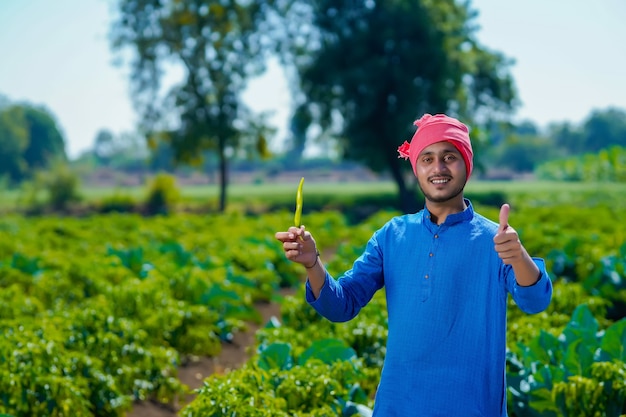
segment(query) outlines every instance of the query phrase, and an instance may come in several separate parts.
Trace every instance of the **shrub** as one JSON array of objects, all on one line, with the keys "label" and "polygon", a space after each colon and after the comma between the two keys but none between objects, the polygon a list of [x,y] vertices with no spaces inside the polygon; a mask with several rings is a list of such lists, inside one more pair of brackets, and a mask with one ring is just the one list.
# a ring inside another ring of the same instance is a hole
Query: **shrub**
[{"label": "shrub", "polygon": [[112,195],[104,198],[99,202],[98,207],[98,211],[101,213],[110,213],[114,212],[121,213],[127,213],[135,211],[136,202],[132,196],[123,194],[117,192]]},{"label": "shrub", "polygon": [[53,166],[51,170],[43,174],[40,174],[43,182],[44,188],[47,194],[47,203],[49,207],[55,210],[66,210],[70,204],[81,200],[78,192],[79,186],[79,181],[77,175],[71,171],[68,165],[59,163]]},{"label": "shrub", "polygon": [[148,214],[165,214],[169,213],[174,205],[180,198],[180,192],[177,187],[175,177],[169,174],[161,173],[155,176],[151,181],[149,185],[148,192],[145,203],[145,208]]}]

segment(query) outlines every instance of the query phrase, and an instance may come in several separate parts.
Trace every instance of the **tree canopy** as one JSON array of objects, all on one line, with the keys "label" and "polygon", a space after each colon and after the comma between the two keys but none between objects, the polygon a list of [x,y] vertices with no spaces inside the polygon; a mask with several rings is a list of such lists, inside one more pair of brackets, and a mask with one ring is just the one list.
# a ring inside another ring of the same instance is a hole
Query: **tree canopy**
[{"label": "tree canopy", "polygon": [[[301,93],[300,104],[311,114],[311,122],[334,131],[345,158],[360,161],[376,171],[389,171],[397,184],[406,212],[415,209],[411,191],[406,185],[404,173],[411,168],[402,160],[398,160],[397,147],[413,134],[412,122],[425,113],[449,113],[471,125],[478,121],[507,116],[516,103],[513,79],[507,70],[511,63],[502,54],[482,48],[475,38],[476,26],[472,23],[475,16],[468,3],[451,0],[402,0],[374,1],[321,0],[307,2],[312,27],[306,43],[294,35],[290,48],[300,81]],[[478,138],[479,134],[476,128],[472,133]]]},{"label": "tree canopy", "polygon": [[0,175],[7,176],[11,182],[18,182],[30,177],[35,170],[48,168],[54,160],[66,160],[65,142],[54,117],[47,109],[29,104],[18,104],[10,103],[0,108]]},{"label": "tree canopy", "polygon": [[[269,29],[266,22],[272,1],[118,0],[118,17],[110,30],[114,48],[132,51],[131,74],[134,101],[142,119],[142,126],[152,146],[158,147],[158,141],[165,141],[171,146],[176,161],[188,163],[200,163],[205,150],[214,152],[218,156],[221,188],[220,199],[220,212],[225,209],[228,157],[245,141],[263,142],[267,139],[251,126],[256,125],[240,98],[249,77],[258,73],[264,68]],[[175,82],[162,94],[164,75],[169,74],[174,72],[182,74],[181,80]]]}]

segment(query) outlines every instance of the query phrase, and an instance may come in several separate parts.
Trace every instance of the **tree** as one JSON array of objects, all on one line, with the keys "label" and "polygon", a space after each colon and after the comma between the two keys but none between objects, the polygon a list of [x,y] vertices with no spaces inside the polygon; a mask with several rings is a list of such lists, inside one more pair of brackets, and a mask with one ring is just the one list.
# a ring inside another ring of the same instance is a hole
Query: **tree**
[{"label": "tree", "polygon": [[585,152],[596,152],[602,149],[606,149],[612,146],[626,146],[626,111],[614,108],[610,108],[603,111],[597,110],[592,112],[588,119],[583,123],[583,134],[585,138]]},{"label": "tree", "polygon": [[[515,106],[513,81],[508,72],[509,61],[500,54],[481,47],[473,36],[477,28],[471,23],[475,16],[467,4],[451,0],[392,0],[384,1],[320,0],[316,1],[301,1],[302,16],[308,17],[314,29],[306,31],[307,36],[290,36],[291,45],[282,48],[291,54],[284,59],[297,67],[302,93],[299,103],[307,108],[313,122],[325,129],[334,130],[346,158],[362,162],[376,171],[389,171],[397,184],[403,210],[410,211],[416,209],[415,192],[406,185],[405,174],[410,168],[403,160],[398,160],[397,147],[413,133],[412,121],[424,113],[450,112],[468,122],[504,118]],[[477,128],[472,134],[475,139],[483,138]],[[303,18],[300,27],[307,28]]]},{"label": "tree", "polygon": [[592,111],[582,124],[575,126],[568,122],[558,123],[554,123],[549,126],[548,135],[553,138],[556,145],[564,150],[567,155],[580,155],[586,153],[596,153],[600,150],[609,148],[613,146],[626,146],[626,110],[615,108],[608,108],[604,110],[596,110]]},{"label": "tree", "polygon": [[513,134],[509,136],[492,150],[494,157],[491,161],[491,165],[519,173],[532,173],[536,166],[546,161],[560,156],[557,149],[549,139],[532,133],[526,134]]},{"label": "tree", "polygon": [[97,132],[94,142],[93,149],[94,156],[99,164],[104,166],[108,166],[117,150],[113,133],[107,129],[102,129]]},{"label": "tree", "polygon": [[24,153],[24,158],[30,169],[42,169],[50,167],[51,163],[56,160],[63,162],[67,160],[65,149],[65,142],[63,137],[52,114],[43,107],[24,106],[24,117],[27,125],[29,138],[28,145]]},{"label": "tree", "polygon": [[568,122],[562,122],[560,123],[551,123],[548,127],[548,136],[551,137],[555,145],[560,149],[561,149],[564,155],[577,155],[585,152],[585,138],[580,128],[574,126]]},{"label": "tree", "polygon": [[[169,1],[157,0],[118,0],[119,14],[112,27],[113,47],[118,50],[128,47],[133,50],[132,74],[133,98],[142,120],[142,129],[146,131],[150,144],[155,148],[162,139],[171,145],[176,162],[200,164],[205,151],[216,152],[219,161],[220,191],[219,211],[223,211],[226,206],[227,168],[227,154],[235,152],[247,129],[249,115],[241,101],[241,95],[249,76],[260,73],[264,66],[264,52],[267,46],[267,21],[272,1],[212,1],[190,0]],[[183,70],[183,80],[172,86],[164,96],[160,95],[165,65]]]},{"label": "tree", "polygon": [[24,118],[23,109],[15,106],[11,106],[0,110],[0,174],[8,177],[10,181],[15,182],[22,180],[26,173],[27,165],[24,159],[24,152],[28,145],[28,132]]},{"label": "tree", "polygon": [[65,142],[52,114],[43,107],[38,107],[27,104],[11,104],[0,109],[0,174],[8,175],[13,182],[18,182],[33,174],[35,170],[48,168],[55,161],[66,161]]}]

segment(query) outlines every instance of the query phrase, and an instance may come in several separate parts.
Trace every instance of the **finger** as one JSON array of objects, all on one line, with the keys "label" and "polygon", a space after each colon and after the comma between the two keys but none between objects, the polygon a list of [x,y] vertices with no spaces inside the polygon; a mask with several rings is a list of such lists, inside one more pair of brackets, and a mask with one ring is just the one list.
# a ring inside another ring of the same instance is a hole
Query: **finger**
[{"label": "finger", "polygon": [[513,246],[514,246],[509,240],[503,242],[499,242],[495,244],[494,248],[497,253],[502,254],[510,251],[514,249]]},{"label": "finger", "polygon": [[285,253],[289,253],[295,256],[303,255],[310,252],[310,251],[306,249],[302,243],[294,242],[287,242],[283,245]]},{"label": "finger", "polygon": [[500,211],[499,216],[499,227],[498,232],[501,232],[507,229],[508,225],[508,221],[510,208],[509,204],[503,204]]},{"label": "finger", "polygon": [[310,232],[306,231],[306,229],[304,225],[303,224],[300,228],[300,229],[302,240],[310,240],[311,238],[312,237]]},{"label": "finger", "polygon": [[310,232],[306,231],[306,229],[304,225],[303,225],[296,229],[296,233],[298,236],[300,241],[302,242],[311,241],[313,238]]},{"label": "finger", "polygon": [[301,254],[302,253],[298,250],[285,250],[285,254],[287,258],[288,259],[292,261],[296,261],[297,259]]},{"label": "finger", "polygon": [[289,241],[293,241],[295,238],[295,234],[290,232],[278,232],[275,234],[275,238],[280,241],[284,242]]},{"label": "finger", "polygon": [[516,240],[516,237],[515,237],[511,234],[509,232],[510,227],[506,229],[506,233],[504,233],[504,231],[499,230],[497,234],[494,236],[493,240],[496,245],[503,245],[509,242]]},{"label": "finger", "polygon": [[517,260],[520,259],[520,255],[519,251],[513,250],[506,250],[508,251],[498,252],[498,254],[503,263],[507,264],[511,264]]},{"label": "finger", "polygon": [[294,250],[298,250],[298,252],[301,248],[301,244],[295,241],[291,240],[289,241],[287,241],[283,242],[283,247],[285,251]]}]

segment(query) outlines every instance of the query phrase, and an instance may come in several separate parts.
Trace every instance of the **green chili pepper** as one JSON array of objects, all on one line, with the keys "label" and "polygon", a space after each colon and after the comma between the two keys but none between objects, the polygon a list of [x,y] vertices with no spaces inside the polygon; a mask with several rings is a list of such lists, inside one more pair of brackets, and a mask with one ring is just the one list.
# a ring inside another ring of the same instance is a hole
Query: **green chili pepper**
[{"label": "green chili pepper", "polygon": [[299,184],[297,191],[296,198],[296,206],[294,218],[294,223],[296,227],[300,227],[301,223],[301,219],[303,200],[303,195],[302,188],[303,190],[304,177],[302,177]]}]

